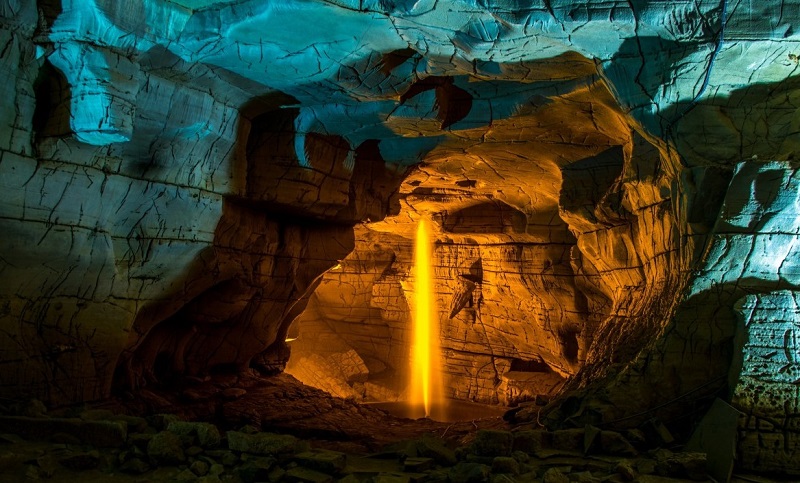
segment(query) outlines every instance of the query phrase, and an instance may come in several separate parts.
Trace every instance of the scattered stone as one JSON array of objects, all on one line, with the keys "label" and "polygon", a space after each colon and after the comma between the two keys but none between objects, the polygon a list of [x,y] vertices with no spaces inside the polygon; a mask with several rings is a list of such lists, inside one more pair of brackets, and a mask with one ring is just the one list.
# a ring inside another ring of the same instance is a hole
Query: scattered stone
[{"label": "scattered stone", "polygon": [[346,455],[343,453],[332,451],[316,449],[298,454],[294,460],[301,466],[312,469],[331,474],[336,474],[340,472],[345,468],[346,462]]},{"label": "scattered stone", "polygon": [[637,477],[637,473],[630,461],[624,460],[620,460],[617,464],[614,469],[616,473],[620,474],[625,481],[632,481]]},{"label": "scattered stone", "polygon": [[145,450],[147,445],[154,435],[152,434],[138,433],[128,435],[127,441],[130,446],[134,446],[140,449]]},{"label": "scattered stone", "polygon": [[574,429],[557,430],[552,432],[552,446],[556,449],[566,451],[572,451],[583,452],[584,448],[585,430],[582,428],[572,428]]},{"label": "scattered stone", "polygon": [[530,457],[527,453],[520,451],[516,450],[512,452],[512,458],[514,458],[517,462],[521,464],[525,464],[529,462],[530,461]]},{"label": "scattered stone", "polygon": [[53,475],[57,468],[57,464],[55,459],[50,455],[44,455],[37,458],[35,462],[39,469],[39,475],[46,478],[49,478]]},{"label": "scattered stone", "polygon": [[505,473],[509,474],[518,475],[520,471],[519,463],[512,457],[499,456],[494,458],[491,468],[493,473]]},{"label": "scattered stone", "polygon": [[599,446],[598,450],[605,454],[628,456],[636,456],[637,452],[633,445],[619,433],[612,431],[600,431]]},{"label": "scattered stone", "polygon": [[0,434],[0,444],[15,444],[20,442],[24,440],[23,439],[17,435],[13,434]]},{"label": "scattered stone", "polygon": [[211,464],[209,471],[209,475],[216,476],[223,474],[225,470],[223,466],[219,464],[213,464],[212,466]]},{"label": "scattered stone", "polygon": [[527,431],[521,431],[512,433],[513,437],[513,450],[522,452],[528,454],[535,454],[546,448],[552,447],[552,434],[543,430],[529,430]]},{"label": "scattered stone", "polygon": [[185,455],[188,457],[194,457],[202,453],[203,451],[202,447],[196,446],[191,446],[185,450]]},{"label": "scattered stone", "polygon": [[371,483],[411,483],[412,481],[411,477],[408,475],[397,473],[379,473],[379,474],[371,478]]},{"label": "scattered stone", "polygon": [[25,477],[29,480],[38,480],[40,479],[40,475],[39,468],[36,467],[32,465],[28,465],[26,468]]},{"label": "scattered stone", "polygon": [[81,439],[74,435],[61,432],[58,432],[49,437],[49,441],[53,443],[66,444],[70,444],[74,445],[81,444]]},{"label": "scattered stone", "polygon": [[176,465],[185,462],[185,455],[181,446],[181,442],[180,438],[171,432],[163,431],[152,437],[147,446],[147,454],[151,460],[160,465]]},{"label": "scattered stone", "polygon": [[490,472],[490,468],[485,465],[477,463],[461,462],[452,467],[449,471],[449,477],[450,481],[462,483],[480,483],[484,482],[488,479]]},{"label": "scattered stone", "polygon": [[8,451],[0,452],[0,470],[8,470],[12,468],[16,467],[21,464],[24,459],[21,455]]},{"label": "scattered stone", "polygon": [[258,481],[265,481],[268,477],[272,468],[276,465],[276,460],[272,458],[259,457],[250,459],[244,462],[235,469],[235,472],[244,483],[252,483]]},{"label": "scattered stone", "polygon": [[74,453],[59,459],[58,463],[67,468],[78,471],[97,468],[101,460],[99,452],[95,450],[88,452]]},{"label": "scattered stone", "polygon": [[235,454],[231,452],[227,452],[220,460],[221,463],[226,466],[232,466],[236,464],[239,460],[238,456]]},{"label": "scattered stone", "polygon": [[134,457],[129,459],[123,463],[120,467],[120,471],[125,473],[139,475],[137,474],[142,474],[150,470],[150,465],[144,461],[138,458]]},{"label": "scattered stone", "polygon": [[209,469],[209,465],[202,461],[196,461],[191,464],[189,468],[195,475],[200,476],[204,476],[208,473]]},{"label": "scattered stone", "polygon": [[103,409],[90,409],[92,410],[87,410],[80,413],[79,418],[83,420],[89,421],[106,420],[110,420],[114,418],[115,414],[109,410]]},{"label": "scattered stone", "polygon": [[286,474],[286,471],[282,468],[277,466],[268,474],[268,481],[273,482],[278,482],[283,481]]},{"label": "scattered stone", "polygon": [[175,476],[175,480],[180,481],[194,481],[198,478],[197,477],[193,472],[188,469],[184,469],[179,474]]},{"label": "scattered stone", "polygon": [[[519,480],[514,477],[510,476],[507,474],[493,474],[491,478],[491,483],[517,483]],[[531,478],[530,480],[520,480],[522,481],[533,481]]]},{"label": "scattered stone", "polygon": [[121,414],[112,416],[109,420],[114,421],[119,421],[123,422],[127,425],[128,431],[133,432],[137,432],[141,433],[148,432],[155,432],[155,430],[149,426],[148,421],[144,418],[138,417]]},{"label": "scattered stone", "polygon": [[245,395],[248,392],[244,389],[231,387],[226,389],[221,392],[221,396],[226,400],[235,400]]},{"label": "scattered stone", "polygon": [[473,445],[474,452],[480,456],[510,456],[512,448],[512,433],[507,431],[487,430],[478,430]]},{"label": "scattered stone", "polygon": [[706,453],[699,453],[686,452],[682,453],[676,453],[663,459],[658,459],[656,467],[657,473],[663,476],[667,476],[681,478],[687,478],[698,481],[707,479]]},{"label": "scattered stone", "polygon": [[[588,454],[599,438],[598,437],[602,431],[600,429],[594,426],[590,425],[586,425],[584,429],[583,448],[584,454]],[[603,452],[602,448],[600,451]]]},{"label": "scattered stone", "polygon": [[492,464],[494,457],[490,456],[479,456],[474,454],[468,453],[464,453],[463,457],[459,454],[459,460],[474,463],[478,463],[483,464],[489,466]]},{"label": "scattered stone", "polygon": [[213,448],[219,445],[221,438],[219,431],[215,425],[209,423],[197,422],[191,422],[173,421],[168,424],[167,430],[179,436],[184,437],[191,436],[196,438],[199,445],[203,448]]},{"label": "scattered stone", "polygon": [[42,402],[37,399],[32,399],[25,403],[24,403],[20,409],[19,414],[26,417],[38,418],[47,417],[47,408]]},{"label": "scattered stone", "polygon": [[638,429],[630,429],[625,431],[624,437],[635,446],[640,448],[646,445],[646,435],[642,430]]},{"label": "scattered stone", "polygon": [[259,429],[251,425],[245,425],[238,431],[240,432],[251,435],[256,434],[260,432]]},{"label": "scattered stone", "polygon": [[255,454],[270,455],[289,453],[294,452],[298,444],[297,438],[289,435],[282,435],[270,433],[265,433],[247,434],[242,432],[230,431],[227,435],[229,449],[236,451],[251,453]]},{"label": "scattered stone", "polygon": [[166,430],[170,423],[182,421],[176,415],[168,414],[158,414],[145,418],[149,425],[153,426],[156,430],[161,431]]},{"label": "scattered stone", "polygon": [[403,462],[403,471],[412,472],[423,472],[429,470],[433,465],[434,461],[432,458],[422,457],[407,457]]},{"label": "scattered stone", "polygon": [[543,475],[542,483],[570,483],[569,477],[564,474],[557,468],[551,468],[546,471]]},{"label": "scattered stone", "polygon": [[333,479],[330,475],[302,467],[295,467],[287,470],[283,480],[290,482],[315,483],[332,483]]},{"label": "scattered stone", "polygon": [[639,474],[647,475],[655,473],[656,469],[656,462],[652,460],[648,459],[641,459],[636,462],[636,469]]},{"label": "scattered stone", "polygon": [[447,447],[445,442],[442,439],[426,434],[421,439],[414,442],[415,456],[427,457],[431,458],[438,464],[445,466],[451,466],[457,463],[457,459],[454,451]]},{"label": "scattered stone", "polygon": [[209,475],[198,478],[195,483],[222,483],[218,476]]},{"label": "scattered stone", "polygon": [[674,442],[674,438],[670,432],[662,422],[657,419],[648,420],[643,427],[648,440],[650,440],[656,445],[661,446],[668,445]]},{"label": "scattered stone", "polygon": [[568,478],[573,483],[600,483],[602,479],[593,476],[591,472],[587,471],[583,471],[570,474]]}]

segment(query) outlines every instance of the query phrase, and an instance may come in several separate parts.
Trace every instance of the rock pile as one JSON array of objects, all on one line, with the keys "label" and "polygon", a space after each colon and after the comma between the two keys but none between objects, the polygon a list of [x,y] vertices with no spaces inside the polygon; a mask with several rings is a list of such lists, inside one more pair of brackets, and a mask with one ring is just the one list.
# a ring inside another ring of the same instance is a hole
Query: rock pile
[{"label": "rock pile", "polygon": [[186,422],[173,415],[161,414],[144,418],[115,414],[106,410],[91,410],[79,413],[29,416],[11,415],[0,416],[0,431],[7,433],[0,436],[0,481],[20,481],[46,479],[50,481],[164,481],[208,483],[299,482],[317,483],[484,482],[536,482],[553,483],[706,481],[705,455],[696,453],[674,453],[666,449],[643,451],[622,434],[593,428],[552,431],[536,430],[479,430],[458,441],[448,440],[429,432],[418,438],[394,443],[374,454],[362,455],[311,447],[310,442],[291,435],[262,431],[249,425],[225,432],[209,422]]}]

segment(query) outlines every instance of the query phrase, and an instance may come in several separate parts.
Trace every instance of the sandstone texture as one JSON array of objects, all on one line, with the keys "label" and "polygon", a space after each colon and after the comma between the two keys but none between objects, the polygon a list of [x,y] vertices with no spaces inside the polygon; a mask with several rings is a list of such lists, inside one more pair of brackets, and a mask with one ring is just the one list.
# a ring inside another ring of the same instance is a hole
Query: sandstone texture
[{"label": "sandstone texture", "polygon": [[[0,393],[5,398],[37,397],[50,406],[104,399],[114,392],[135,399],[144,391],[210,375],[291,372],[340,396],[389,400],[404,397],[413,296],[412,239],[421,217],[434,220],[434,275],[449,397],[510,405],[538,401],[514,412],[517,422],[539,421],[554,429],[643,430],[650,437],[685,439],[717,396],[741,411],[738,465],[753,470],[800,474],[798,314],[800,223],[797,96],[800,19],[797,2],[513,0],[308,0],[289,2],[250,0],[0,0]],[[513,463],[466,460],[446,471],[467,479],[514,471]],[[180,393],[185,404],[200,401],[204,395],[189,388]],[[550,468],[548,480],[567,478],[558,468]]]}]

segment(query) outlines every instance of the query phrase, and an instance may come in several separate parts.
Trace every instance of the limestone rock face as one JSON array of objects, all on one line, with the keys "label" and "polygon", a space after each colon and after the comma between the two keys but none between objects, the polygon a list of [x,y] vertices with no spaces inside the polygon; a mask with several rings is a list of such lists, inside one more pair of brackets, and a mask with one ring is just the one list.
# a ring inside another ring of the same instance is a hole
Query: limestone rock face
[{"label": "limestone rock face", "polygon": [[266,373],[282,370],[290,354],[343,370],[327,381],[346,392],[387,399],[402,397],[408,360],[413,232],[423,215],[434,221],[434,282],[450,397],[507,403],[561,391],[543,416],[551,427],[591,424],[634,427],[656,418],[678,435],[688,429],[679,416],[706,408],[711,398],[722,395],[744,412],[741,448],[753,456],[740,460],[748,468],[783,472],[796,458],[796,324],[798,204],[796,194],[798,24],[795,5],[774,1],[732,5],[725,1],[632,2],[623,4],[578,0],[523,3],[497,0],[416,1],[104,0],[0,0],[0,308],[0,396],[36,396],[52,404],[91,400],[153,384],[168,384],[174,377],[253,369]]}]

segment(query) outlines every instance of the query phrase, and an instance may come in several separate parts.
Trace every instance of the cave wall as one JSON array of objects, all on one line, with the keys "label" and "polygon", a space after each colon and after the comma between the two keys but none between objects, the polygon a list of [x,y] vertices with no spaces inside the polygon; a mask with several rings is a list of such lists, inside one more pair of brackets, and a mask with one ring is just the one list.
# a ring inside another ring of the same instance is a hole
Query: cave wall
[{"label": "cave wall", "polygon": [[408,319],[410,235],[420,215],[436,222],[436,276],[452,396],[509,403],[514,369],[546,366],[549,374],[570,378],[545,419],[553,426],[596,424],[633,426],[654,415],[667,423],[719,396],[746,413],[741,425],[742,466],[775,471],[797,459],[794,240],[798,229],[792,161],[797,145],[797,5],[792,2],[643,2],[629,5],[577,0],[526,4],[502,1],[295,2],[223,1],[0,0],[0,180],[5,194],[0,200],[0,393],[5,397],[34,396],[56,404],[105,398],[115,382],[125,391],[219,370],[280,370],[289,354],[285,342],[291,323],[311,304],[302,321],[325,328],[335,351],[351,355],[345,380],[369,386],[369,376],[404,367]]}]

